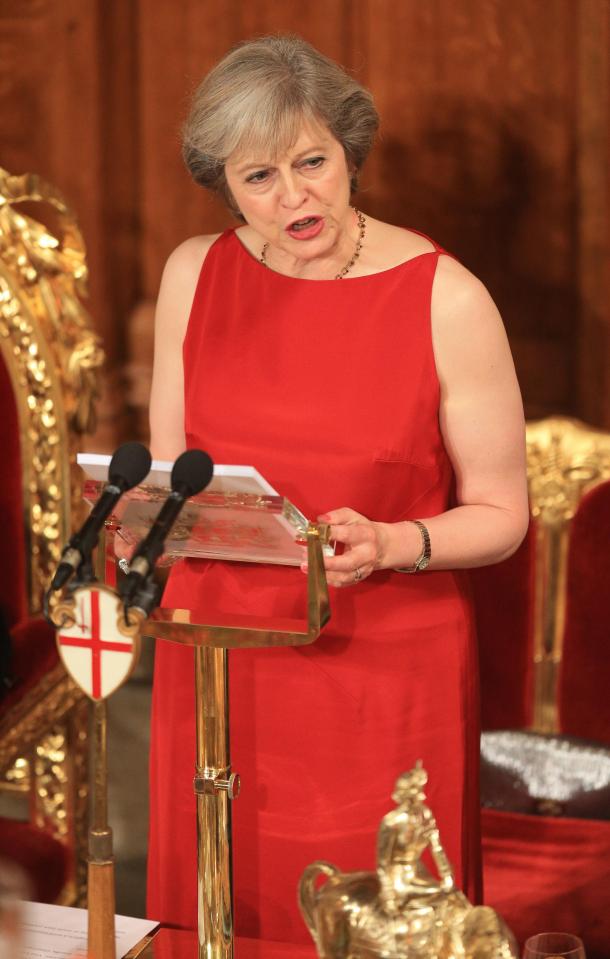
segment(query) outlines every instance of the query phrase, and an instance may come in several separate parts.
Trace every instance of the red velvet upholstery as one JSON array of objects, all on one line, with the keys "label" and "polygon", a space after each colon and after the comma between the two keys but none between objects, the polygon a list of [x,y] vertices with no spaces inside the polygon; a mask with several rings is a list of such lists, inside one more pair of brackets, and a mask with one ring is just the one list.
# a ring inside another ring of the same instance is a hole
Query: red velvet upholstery
[{"label": "red velvet upholstery", "polygon": [[532,629],[535,546],[535,527],[533,521],[524,542],[514,555],[502,563],[470,571],[479,643],[481,686],[481,720],[483,729],[525,728],[530,725],[532,717]]},{"label": "red velvet upholstery", "polygon": [[572,522],[568,558],[566,621],[559,698],[561,730],[565,733],[610,744],[610,481],[595,488],[584,497]]},{"label": "red velvet upholstery", "polygon": [[[528,815],[483,808],[482,819],[485,902],[497,909],[521,941],[537,932],[553,930],[576,933],[584,939],[588,959],[610,957],[610,821]],[[585,496],[571,525],[566,590],[566,620],[559,697],[561,732],[599,742],[610,744],[610,660],[608,642],[610,615],[610,583],[608,558],[610,538],[610,483],[604,483]],[[532,623],[534,588],[534,537],[530,527],[530,539],[510,561],[473,574],[481,659],[483,714],[483,728],[525,728],[531,721],[532,681]]]},{"label": "red velvet upholstery", "polygon": [[18,701],[51,669],[56,665],[59,659],[53,629],[42,617],[18,623],[11,631],[11,639],[13,647],[12,670],[14,685],[0,703],[0,713],[9,709]]},{"label": "red velvet upholstery", "polygon": [[[13,686],[0,702],[0,713],[6,715],[17,702],[23,698],[58,661],[53,628],[42,619],[28,619],[26,570],[19,424],[12,385],[1,353],[0,355],[0,486],[0,528],[2,535],[0,550],[0,613],[9,630],[12,650],[10,669]],[[29,878],[33,898],[39,901],[55,902],[66,884],[70,867],[68,848],[44,830],[23,822],[0,818],[0,857],[16,862]]]},{"label": "red velvet upholstery", "polygon": [[51,903],[56,901],[68,879],[69,865],[67,849],[62,843],[41,829],[33,827],[28,823],[11,820],[0,817],[0,858],[16,863],[23,870],[29,881],[31,898],[35,901]]},{"label": "red velvet upholstery", "polygon": [[4,452],[0,459],[0,529],[3,535],[0,550],[0,609],[10,630],[12,650],[12,674],[15,685],[1,701],[0,710],[6,711],[33,686],[58,660],[52,628],[42,619],[31,620],[27,618],[26,570],[22,499],[22,477],[20,453],[19,423],[12,384],[3,357],[0,353],[0,448]]},{"label": "red velvet upholstery", "polygon": [[610,822],[542,817],[484,809],[482,813],[485,901],[501,914],[521,943],[530,935],[546,931],[567,931],[583,938],[588,959],[606,959],[610,954],[610,929],[608,911],[610,892]]}]

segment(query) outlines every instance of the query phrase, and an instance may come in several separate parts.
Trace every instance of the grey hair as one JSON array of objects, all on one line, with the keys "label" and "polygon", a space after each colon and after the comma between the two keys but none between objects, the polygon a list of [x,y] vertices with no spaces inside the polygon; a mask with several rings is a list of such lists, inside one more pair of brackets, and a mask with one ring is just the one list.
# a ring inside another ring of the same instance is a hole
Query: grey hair
[{"label": "grey hair", "polygon": [[183,129],[183,159],[195,182],[220,195],[235,215],[240,216],[226,181],[224,167],[227,158],[236,151],[245,156],[262,149],[273,157],[279,156],[295,142],[303,121],[321,121],[343,147],[350,172],[352,192],[357,188],[357,176],[370,150],[379,122],[371,94],[334,62],[298,36],[278,35],[244,42],[231,50],[207,75],[196,90],[189,115]]}]

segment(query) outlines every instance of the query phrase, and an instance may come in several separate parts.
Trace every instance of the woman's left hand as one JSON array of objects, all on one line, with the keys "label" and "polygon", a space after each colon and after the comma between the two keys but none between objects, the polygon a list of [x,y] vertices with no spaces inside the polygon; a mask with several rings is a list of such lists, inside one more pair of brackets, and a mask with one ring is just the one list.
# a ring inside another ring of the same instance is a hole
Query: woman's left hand
[{"label": "woman's left hand", "polygon": [[338,587],[350,586],[368,577],[373,571],[382,567],[387,540],[387,524],[374,522],[350,508],[341,508],[321,515],[317,520],[331,525],[330,538],[345,545],[342,554],[331,557],[325,557],[325,565],[328,585]]}]

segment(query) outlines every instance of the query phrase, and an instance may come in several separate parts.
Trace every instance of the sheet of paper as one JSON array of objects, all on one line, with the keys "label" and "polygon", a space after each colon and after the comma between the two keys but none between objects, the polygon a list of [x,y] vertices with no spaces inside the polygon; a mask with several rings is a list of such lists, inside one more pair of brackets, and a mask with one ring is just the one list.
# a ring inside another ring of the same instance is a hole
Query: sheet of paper
[{"label": "sheet of paper", "polygon": [[[87,949],[87,911],[83,909],[29,902],[23,904],[23,923],[25,930],[25,944],[24,959],[72,959],[76,956],[85,956]],[[115,921],[116,955],[117,959],[123,959],[126,953],[158,926],[158,922],[147,920],[116,916]]]},{"label": "sheet of paper", "polygon": [[[269,495],[279,495],[271,485],[252,465],[214,464],[213,478],[206,489],[211,492],[236,492]],[[99,482],[108,482],[108,469],[111,459],[110,455],[78,452],[77,463],[88,477]],[[174,464],[170,461],[153,460],[150,471],[141,485],[165,487],[169,489],[171,473]]]}]

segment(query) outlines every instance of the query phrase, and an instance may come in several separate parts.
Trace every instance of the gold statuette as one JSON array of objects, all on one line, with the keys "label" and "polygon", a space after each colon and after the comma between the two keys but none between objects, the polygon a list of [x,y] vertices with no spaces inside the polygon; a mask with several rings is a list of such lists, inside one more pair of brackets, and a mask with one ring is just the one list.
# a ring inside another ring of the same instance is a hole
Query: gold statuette
[{"label": "gold statuette", "polygon": [[[318,861],[307,867],[300,881],[298,902],[321,959],[510,959],[519,955],[513,936],[500,917],[489,907],[474,907],[456,887],[452,869],[443,849],[434,815],[426,805],[423,789],[428,775],[419,761],[415,768],[398,777],[392,797],[397,806],[381,820],[378,834],[376,871],[344,873],[329,863]],[[421,861],[425,849],[430,852],[437,874],[433,875]],[[319,880],[325,876],[327,881],[320,887]]]}]

